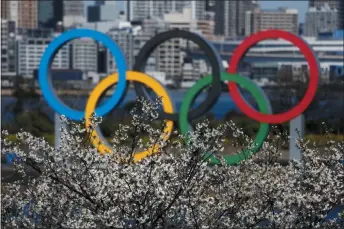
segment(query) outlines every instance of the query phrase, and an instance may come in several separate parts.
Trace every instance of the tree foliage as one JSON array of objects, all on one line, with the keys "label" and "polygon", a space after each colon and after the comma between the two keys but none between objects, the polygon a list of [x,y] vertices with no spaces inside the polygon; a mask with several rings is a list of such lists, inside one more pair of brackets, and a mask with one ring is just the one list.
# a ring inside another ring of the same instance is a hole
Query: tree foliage
[{"label": "tree foliage", "polygon": [[[42,139],[27,132],[21,132],[17,134],[19,140],[30,147],[27,152],[22,151],[18,145],[6,140],[6,131],[2,132],[2,153],[15,152],[22,158],[14,163],[19,179],[15,182],[2,184],[2,227],[11,226],[17,228],[149,228],[309,228],[343,228],[343,221],[325,221],[326,215],[333,207],[344,204],[344,142],[329,145],[325,156],[321,156],[314,150],[309,149],[306,142],[300,139],[298,144],[302,151],[302,161],[291,161],[286,167],[278,163],[279,147],[286,141],[279,133],[269,137],[271,143],[265,143],[259,155],[260,161],[255,157],[248,157],[236,166],[227,166],[223,160],[219,165],[209,164],[209,155],[215,156],[223,150],[224,133],[231,128],[234,137],[246,140],[244,147],[253,143],[232,121],[212,129],[206,121],[196,125],[188,135],[179,135],[178,140],[166,141],[161,136],[165,125],[157,128],[149,124],[159,116],[156,110],[158,102],[152,104],[141,100],[139,109],[132,108],[132,122],[128,125],[121,125],[111,143],[114,154],[100,155],[89,143],[91,133],[85,127],[70,123],[71,130],[62,130],[61,146],[55,149]],[[133,161],[134,152],[160,144],[159,152],[138,162]],[[91,131],[102,121],[94,117],[91,127]],[[35,172],[37,176],[27,176],[28,168]],[[148,134],[150,138],[148,142],[143,142],[141,138]]]}]

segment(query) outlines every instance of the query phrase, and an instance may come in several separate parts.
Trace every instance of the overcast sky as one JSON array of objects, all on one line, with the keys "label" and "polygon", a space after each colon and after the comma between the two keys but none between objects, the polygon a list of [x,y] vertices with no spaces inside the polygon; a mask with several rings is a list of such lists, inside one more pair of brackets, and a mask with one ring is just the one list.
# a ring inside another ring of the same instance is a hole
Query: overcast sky
[{"label": "overcast sky", "polygon": [[[308,6],[308,0],[287,1],[279,1],[272,0],[268,1],[259,1],[261,9],[276,9],[279,7],[286,7],[291,8],[298,9],[299,13],[299,22],[304,22],[305,14],[307,10]],[[118,5],[122,8],[124,8],[124,2],[126,1],[117,1]],[[91,5],[95,2],[93,1],[85,1],[85,6]]]}]

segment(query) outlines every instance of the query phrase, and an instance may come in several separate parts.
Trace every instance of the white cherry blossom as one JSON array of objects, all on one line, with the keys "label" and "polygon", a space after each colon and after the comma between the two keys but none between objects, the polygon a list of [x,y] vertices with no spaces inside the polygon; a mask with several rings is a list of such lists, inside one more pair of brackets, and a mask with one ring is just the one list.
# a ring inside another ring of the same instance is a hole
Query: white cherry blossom
[{"label": "white cherry blossom", "polygon": [[[286,165],[279,164],[280,151],[279,146],[287,142],[286,137],[281,134],[269,137],[258,155],[264,160],[255,160],[259,157],[248,158],[235,166],[228,166],[222,159],[222,164],[213,165],[203,158],[207,151],[216,154],[224,150],[224,139],[227,130],[232,130],[234,137],[242,140],[244,147],[253,142],[231,122],[215,128],[209,128],[209,122],[198,123],[187,136],[173,134],[173,140],[166,141],[160,136],[164,128],[153,127],[152,123],[158,116],[159,100],[151,103],[140,99],[139,105],[131,111],[132,121],[130,125],[121,125],[111,142],[114,154],[102,155],[90,144],[90,132],[83,126],[62,118],[70,127],[69,131],[62,129],[61,146],[57,148],[52,147],[42,138],[35,137],[23,131],[16,135],[21,142],[16,144],[6,140],[7,132],[2,130],[2,153],[15,152],[22,159],[12,164],[20,178],[14,182],[2,182],[2,227],[27,228],[152,228],[274,228],[344,228],[344,222],[323,221],[329,210],[338,205],[344,205],[344,142],[338,143],[330,142],[325,154],[320,154],[313,148],[309,148],[306,142],[300,139],[298,145],[302,151],[302,161],[292,161]],[[162,145],[158,153],[134,164],[133,153],[157,143]],[[94,117],[91,128],[95,128],[101,122],[100,118]],[[29,150],[23,151],[20,144],[25,144]],[[143,137],[149,135],[148,142],[141,141]],[[28,176],[34,172],[36,176]]]}]

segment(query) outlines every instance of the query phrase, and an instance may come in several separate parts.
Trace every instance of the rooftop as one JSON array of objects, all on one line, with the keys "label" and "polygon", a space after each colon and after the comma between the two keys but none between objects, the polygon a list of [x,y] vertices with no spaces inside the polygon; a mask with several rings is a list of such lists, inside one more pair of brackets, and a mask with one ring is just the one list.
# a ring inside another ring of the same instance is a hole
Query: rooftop
[{"label": "rooftop", "polygon": [[255,12],[266,13],[281,13],[294,14],[298,14],[298,10],[297,9],[287,8],[270,9],[261,9],[257,8]]},{"label": "rooftop", "polygon": [[308,10],[308,12],[326,12],[331,11],[335,12],[339,11],[335,8],[331,8],[328,4],[325,4],[321,7],[310,7]]}]

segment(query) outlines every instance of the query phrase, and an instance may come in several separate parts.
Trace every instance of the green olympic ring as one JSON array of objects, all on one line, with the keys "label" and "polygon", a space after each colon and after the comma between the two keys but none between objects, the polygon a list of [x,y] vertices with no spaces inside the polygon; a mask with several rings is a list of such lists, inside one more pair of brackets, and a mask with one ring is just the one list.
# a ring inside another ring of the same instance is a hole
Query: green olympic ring
[{"label": "green olympic ring", "polygon": [[[189,130],[188,112],[189,108],[196,97],[204,88],[211,84],[212,80],[212,75],[209,75],[197,81],[191,89],[187,92],[183,101],[182,102],[179,115],[179,128],[182,134],[187,134]],[[221,76],[221,81],[231,81],[236,83],[250,92],[251,95],[256,99],[260,112],[267,114],[271,114],[271,108],[269,103],[264,94],[258,86],[250,80],[240,76],[236,74],[230,74],[222,71]],[[228,155],[223,157],[226,162],[231,165],[236,165],[241,161],[246,159],[250,156],[254,154],[259,151],[269,133],[269,124],[265,123],[260,123],[260,127],[257,135],[254,141],[254,146],[249,149],[245,149],[238,153],[234,155]],[[215,156],[210,153],[206,153],[204,157],[209,158],[211,163],[219,164],[220,162]]]}]

